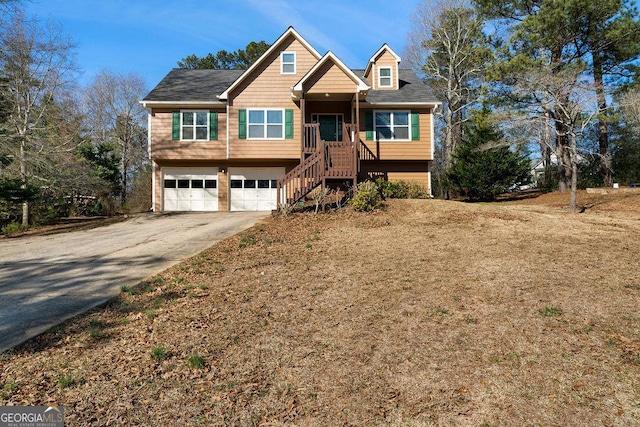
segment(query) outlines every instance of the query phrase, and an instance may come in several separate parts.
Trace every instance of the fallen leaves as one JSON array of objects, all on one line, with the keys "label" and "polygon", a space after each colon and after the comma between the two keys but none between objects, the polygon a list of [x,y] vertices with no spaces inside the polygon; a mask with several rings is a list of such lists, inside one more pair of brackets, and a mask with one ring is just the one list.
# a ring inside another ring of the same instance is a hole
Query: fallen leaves
[{"label": "fallen leaves", "polygon": [[[44,404],[52,399],[65,407],[69,425],[143,424],[148,425],[264,425],[497,424],[563,424],[562,420],[580,424],[632,424],[640,418],[635,380],[640,374],[637,298],[627,283],[636,284],[640,208],[626,208],[624,215],[572,215],[542,206],[472,205],[452,202],[407,200],[390,202],[386,210],[362,215],[347,210],[322,215],[304,214],[272,219],[247,231],[252,239],[234,236],[150,280],[137,292],[125,293],[105,307],[79,317],[0,358],[0,386],[16,381],[0,404]],[[70,371],[82,382],[61,391],[57,379]],[[539,315],[543,307],[562,307],[562,315],[550,318]],[[154,361],[150,353],[156,345],[166,349],[167,360]],[[203,367],[195,370],[188,362],[193,353],[203,358]],[[101,336],[91,339],[91,325],[99,325]]]}]

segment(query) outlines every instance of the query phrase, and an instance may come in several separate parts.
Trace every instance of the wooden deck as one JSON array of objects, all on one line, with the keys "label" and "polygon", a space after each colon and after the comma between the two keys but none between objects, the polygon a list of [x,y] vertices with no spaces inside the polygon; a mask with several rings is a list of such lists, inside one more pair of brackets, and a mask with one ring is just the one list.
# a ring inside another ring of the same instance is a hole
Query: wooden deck
[{"label": "wooden deck", "polygon": [[343,141],[324,141],[320,139],[319,123],[304,123],[304,138],[302,144],[301,163],[278,181],[278,206],[293,204],[301,200],[318,186],[326,187],[328,180],[349,182],[351,185],[355,185],[360,167],[360,160],[376,160],[376,156],[360,139],[357,125],[353,123],[343,123]]}]

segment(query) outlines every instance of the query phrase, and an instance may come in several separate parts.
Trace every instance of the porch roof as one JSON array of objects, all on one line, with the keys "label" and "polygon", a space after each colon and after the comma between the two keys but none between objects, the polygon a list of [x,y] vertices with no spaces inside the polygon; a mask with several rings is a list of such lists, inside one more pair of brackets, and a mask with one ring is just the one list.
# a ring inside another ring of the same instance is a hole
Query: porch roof
[{"label": "porch roof", "polygon": [[304,90],[304,84],[317,74],[323,65],[330,62],[336,65],[342,72],[347,77],[354,83],[354,89],[358,91],[366,91],[370,89],[370,87],[366,82],[350,69],[334,54],[329,50],[299,81],[292,89],[292,95],[299,98]]}]

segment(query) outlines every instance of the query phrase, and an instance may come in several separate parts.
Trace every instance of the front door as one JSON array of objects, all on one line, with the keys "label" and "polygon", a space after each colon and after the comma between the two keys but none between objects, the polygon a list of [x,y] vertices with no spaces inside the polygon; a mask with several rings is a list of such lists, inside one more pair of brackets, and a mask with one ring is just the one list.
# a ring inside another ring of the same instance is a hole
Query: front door
[{"label": "front door", "polygon": [[342,141],[342,127],[343,119],[341,114],[318,114],[313,116],[315,122],[319,123],[320,132],[320,136],[321,140],[328,141]]}]

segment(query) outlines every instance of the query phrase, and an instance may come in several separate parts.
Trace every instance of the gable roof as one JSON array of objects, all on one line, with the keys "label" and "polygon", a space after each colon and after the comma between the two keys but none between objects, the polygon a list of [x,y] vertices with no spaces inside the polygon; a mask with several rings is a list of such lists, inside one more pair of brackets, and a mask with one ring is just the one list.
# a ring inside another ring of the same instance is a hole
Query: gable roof
[{"label": "gable roof", "polygon": [[235,88],[246,78],[274,51],[279,48],[279,46],[287,37],[292,36],[294,37],[309,50],[318,61],[321,57],[321,56],[313,46],[311,46],[291,25],[271,46],[265,53],[240,76],[223,92],[219,95],[219,99],[226,100],[230,92]]},{"label": "gable roof", "polygon": [[385,50],[392,54],[392,55],[396,60],[398,64],[401,62],[401,59],[385,42],[377,52],[370,58],[366,68],[364,71],[364,75],[368,75],[369,72],[371,68],[375,62],[377,57]]},{"label": "gable roof", "polygon": [[218,104],[222,104],[216,97],[233,83],[245,70],[188,69],[174,68],[158,84],[142,101],[143,107],[147,104],[169,103],[174,104],[204,104],[209,103]]},{"label": "gable roof", "polygon": [[292,89],[292,93],[297,97],[303,90],[303,85],[308,79],[314,75],[319,68],[323,66],[326,62],[331,61],[343,71],[357,86],[357,91],[366,91],[370,89],[369,85],[349,68],[332,52],[328,51],[301,79]]},{"label": "gable roof", "polygon": [[144,107],[183,106],[187,107],[204,106],[226,106],[226,95],[244,79],[290,35],[294,36],[302,44],[317,58],[317,62],[292,89],[292,96],[302,90],[302,86],[321,67],[329,61],[333,62],[341,71],[358,85],[358,91],[367,91],[366,102],[372,105],[405,106],[430,104],[435,105],[441,104],[434,95],[432,91],[411,69],[398,69],[399,90],[370,90],[371,84],[365,76],[375,59],[386,49],[399,61],[401,60],[386,43],[371,57],[366,69],[349,69],[331,50],[322,56],[300,36],[293,28],[289,27],[256,63],[246,70],[184,69],[172,69],[141,102]]},{"label": "gable roof", "polygon": [[[430,87],[425,84],[411,69],[398,69],[399,85],[399,90],[370,90],[367,95],[366,102],[375,105],[412,105],[425,104],[440,105],[441,103],[435,96]],[[358,74],[362,74],[366,70],[352,70]]]}]

